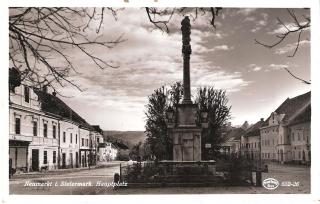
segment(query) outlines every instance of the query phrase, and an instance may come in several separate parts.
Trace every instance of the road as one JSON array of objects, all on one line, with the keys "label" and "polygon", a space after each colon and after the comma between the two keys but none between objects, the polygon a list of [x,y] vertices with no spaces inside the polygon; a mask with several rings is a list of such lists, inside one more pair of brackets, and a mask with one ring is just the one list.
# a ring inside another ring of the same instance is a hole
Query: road
[{"label": "road", "polygon": [[[115,165],[111,166],[108,166],[104,168],[99,168],[88,170],[89,169],[73,172],[49,175],[38,176],[34,176],[30,179],[26,178],[19,178],[10,180],[10,184],[9,193],[12,194],[51,195],[70,195],[95,194],[99,194],[103,191],[104,194],[113,194],[114,189],[112,186],[106,187],[108,186],[96,186],[97,182],[106,183],[111,183],[113,179],[115,173],[119,173],[119,165]],[[50,186],[32,186],[39,183],[45,183]],[[75,183],[83,185],[91,184],[91,186],[69,186],[71,185],[75,185]]]},{"label": "road", "polygon": [[[113,177],[115,173],[119,173],[119,165],[102,168],[87,170],[83,170],[70,173],[63,173],[56,175],[49,175],[30,179],[26,178],[10,179],[10,194],[20,194],[61,195],[86,195],[109,194],[119,194],[123,195],[130,194],[230,194],[228,193],[237,194],[251,193],[255,194],[259,193],[268,194],[280,194],[278,193],[299,194],[310,193],[310,168],[303,166],[286,165],[270,164],[268,173],[263,173],[263,179],[272,178],[279,180],[280,185],[276,190],[268,190],[262,187],[256,187],[252,186],[246,187],[178,187],[156,188],[126,188],[116,189],[111,186],[96,186],[97,182],[109,184],[113,181]],[[40,181],[47,182],[52,182],[52,186],[46,187],[23,186],[29,182]],[[69,182],[84,184],[91,181],[91,186],[60,186],[63,182],[68,183]],[[299,186],[281,186],[283,181],[299,182]],[[56,182],[58,186],[55,186]]]}]

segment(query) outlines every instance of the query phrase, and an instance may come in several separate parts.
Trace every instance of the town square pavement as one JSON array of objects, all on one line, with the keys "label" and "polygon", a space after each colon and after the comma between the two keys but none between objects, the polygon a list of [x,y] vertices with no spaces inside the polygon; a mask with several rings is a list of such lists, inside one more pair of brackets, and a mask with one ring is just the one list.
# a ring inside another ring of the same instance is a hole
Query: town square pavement
[{"label": "town square pavement", "polygon": [[[280,185],[276,190],[269,190],[262,187],[248,186],[250,187],[183,187],[149,188],[136,188],[124,187],[119,189],[112,186],[113,179],[115,173],[119,173],[119,166],[120,162],[116,162],[111,165],[100,166],[100,168],[94,168],[81,170],[61,172],[48,174],[22,175],[14,176],[9,183],[9,190],[10,194],[57,195],[76,195],[119,194],[123,195],[130,194],[244,194],[249,193],[284,194],[282,193],[303,194],[310,193],[310,168],[305,166],[291,165],[269,164],[269,172],[262,174],[263,180],[267,178],[273,178],[278,180]],[[29,185],[33,182],[44,182],[51,183],[51,186],[40,187]],[[71,186],[73,183],[89,184],[86,186]],[[95,186],[98,184],[103,184],[99,186]]]}]

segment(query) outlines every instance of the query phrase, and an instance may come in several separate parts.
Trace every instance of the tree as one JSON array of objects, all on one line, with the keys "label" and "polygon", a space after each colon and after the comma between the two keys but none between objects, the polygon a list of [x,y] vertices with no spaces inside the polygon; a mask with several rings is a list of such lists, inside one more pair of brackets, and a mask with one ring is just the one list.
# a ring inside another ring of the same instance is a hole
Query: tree
[{"label": "tree", "polygon": [[149,20],[156,28],[168,33],[170,32],[168,25],[173,16],[176,15],[180,16],[185,15],[190,15],[190,16],[195,22],[199,16],[203,16],[208,17],[210,18],[208,22],[214,28],[216,28],[216,17],[221,13],[219,12],[223,9],[220,7],[199,7],[195,8],[185,7],[178,8],[174,7],[164,8],[146,7],[145,9]]},{"label": "tree", "polygon": [[[181,83],[177,82],[168,90],[162,87],[154,91],[154,93],[148,98],[149,100],[147,105],[146,118],[147,116],[146,125],[147,142],[150,146],[151,152],[159,159],[172,159],[172,141],[168,134],[166,123],[166,113],[169,107],[174,107],[180,103],[183,96],[183,87]],[[206,131],[205,128],[202,133],[202,139],[203,149],[205,143],[210,143],[213,145],[218,146],[222,141],[221,132],[222,128],[226,123],[230,117],[230,109],[232,108],[227,106],[228,100],[226,95],[226,91],[214,89],[213,87],[198,88],[197,96],[195,101],[198,105],[198,116],[200,119],[202,110],[208,111],[209,127]]]},{"label": "tree", "polygon": [[168,90],[163,86],[160,88],[155,90],[153,94],[148,97],[148,103],[145,108],[147,109],[145,114],[147,119],[146,122],[145,131],[147,138],[145,146],[146,148],[146,153],[150,153],[154,156],[159,160],[168,159],[172,159],[172,140],[168,134],[166,122],[166,113],[169,108],[177,104],[181,101],[183,94],[183,87],[181,82],[177,82]]},{"label": "tree", "polygon": [[[277,47],[284,43],[287,38],[292,37],[290,36],[296,37],[297,41],[295,44],[295,49],[294,49],[292,54],[288,55],[288,57],[294,57],[296,54],[300,46],[300,44],[302,37],[303,32],[309,30],[309,29],[311,25],[310,13],[310,9],[306,8],[305,7],[306,14],[302,14],[298,17],[294,9],[287,9],[288,14],[291,20],[292,21],[288,23],[284,23],[279,17],[277,17],[277,21],[283,30],[282,33],[278,34],[275,35],[276,39],[273,43],[265,43],[255,39],[255,43],[267,48],[270,49]],[[291,76],[300,81],[306,84],[311,84],[311,82],[301,78],[292,73],[288,68],[284,68]]]},{"label": "tree", "polygon": [[[10,41],[9,54],[10,66],[18,71],[21,77],[20,81],[26,81],[29,86],[39,88],[47,86],[52,88],[59,94],[56,85],[64,86],[69,83],[82,91],[80,86],[69,78],[71,70],[77,73],[77,68],[72,57],[73,54],[66,54],[68,49],[73,50],[69,53],[75,53],[78,51],[86,57],[90,59],[95,66],[102,69],[107,68],[117,68],[118,66],[102,58],[95,54],[93,49],[100,47],[110,49],[114,47],[119,43],[123,42],[122,35],[115,39],[106,41],[102,39],[100,33],[104,18],[111,15],[116,20],[119,9],[107,8],[88,8],[48,7],[13,7],[9,9],[9,43]],[[168,24],[172,16],[189,14],[195,20],[200,16],[205,16],[208,12],[211,16],[210,23],[215,28],[215,19],[221,9],[212,7],[208,8],[152,8],[146,7],[145,10],[149,21],[158,29],[169,32]],[[94,25],[95,31],[89,28]]]},{"label": "tree", "polygon": [[[11,65],[21,74],[21,81],[27,81],[29,86],[38,88],[46,86],[50,86],[57,92],[55,86],[58,84],[63,87],[66,83],[71,84],[81,90],[77,84],[68,78],[71,70],[77,73],[77,68],[72,57],[67,54],[66,50],[71,49],[73,53],[78,51],[86,57],[90,59],[95,66],[102,69],[107,68],[116,68],[117,66],[93,53],[93,48],[101,47],[107,49],[111,49],[123,40],[120,36],[114,40],[106,41],[101,39],[100,30],[105,15],[108,11],[116,20],[116,10],[109,8],[65,8],[61,7],[57,8],[49,7],[26,7],[22,8],[18,7],[9,8],[9,40],[10,44],[9,51],[9,58]],[[98,21],[98,27],[92,33],[91,25]]]},{"label": "tree", "polygon": [[[200,117],[201,112],[204,110],[208,112],[208,128],[202,130],[202,142],[201,140],[202,148],[202,152],[205,152],[205,143],[209,143],[214,146],[219,146],[221,142],[223,142],[222,132],[222,128],[227,124],[227,122],[230,118],[230,112],[231,106],[228,106],[228,99],[226,95],[226,90],[221,90],[215,89],[212,87],[202,87],[198,89],[198,90],[195,102],[198,104],[198,117]],[[203,155],[205,157],[207,156],[204,153]],[[202,159],[208,159],[204,158]]]},{"label": "tree", "polygon": [[165,113],[169,106],[168,95],[168,90],[163,86],[160,88],[155,90],[153,94],[148,97],[148,103],[146,106],[147,110],[145,114],[147,118],[146,125],[146,131],[147,141],[150,146],[152,154],[159,160],[168,159],[172,157],[170,149],[172,148],[172,142],[167,132],[167,128],[165,118]]}]

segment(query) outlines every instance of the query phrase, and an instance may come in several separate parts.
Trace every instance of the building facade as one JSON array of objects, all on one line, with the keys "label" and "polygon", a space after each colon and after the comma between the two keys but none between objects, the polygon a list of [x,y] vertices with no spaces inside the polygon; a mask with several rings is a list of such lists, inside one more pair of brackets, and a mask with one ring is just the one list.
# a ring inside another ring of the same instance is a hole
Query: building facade
[{"label": "building facade", "polygon": [[261,155],[263,160],[268,161],[276,161],[280,163],[287,163],[292,162],[309,164],[311,160],[310,144],[311,118],[311,91],[293,98],[292,99],[288,98],[273,112],[260,129],[261,139]]},{"label": "building facade", "polygon": [[23,84],[10,91],[9,102],[9,167],[14,170],[26,172],[33,171],[52,170],[60,168],[76,168],[82,166],[88,166],[90,152],[94,164],[96,164],[95,153],[98,146],[96,143],[99,134],[94,133],[94,129],[81,117],[54,94],[50,94],[42,90],[31,89],[27,84]]},{"label": "building facade", "polygon": [[260,120],[260,121],[257,122],[246,130],[246,131],[241,137],[241,155],[248,159],[260,161],[261,159],[261,143],[260,128],[264,121],[262,117]]}]

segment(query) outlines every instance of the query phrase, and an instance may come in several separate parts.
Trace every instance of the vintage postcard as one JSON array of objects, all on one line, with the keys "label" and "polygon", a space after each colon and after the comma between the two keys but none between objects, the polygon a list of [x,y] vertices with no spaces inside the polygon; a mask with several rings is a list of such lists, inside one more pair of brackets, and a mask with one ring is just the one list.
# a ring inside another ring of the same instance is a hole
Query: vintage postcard
[{"label": "vintage postcard", "polygon": [[311,167],[318,157],[310,152],[314,141],[312,121],[315,106],[311,99],[315,96],[311,83],[311,46],[313,42],[311,35],[314,25],[311,4],[301,5],[235,5],[211,4],[164,6],[160,1],[151,1],[150,5],[134,7],[130,1],[124,1],[122,6],[104,3],[99,7],[71,5],[64,7],[25,7],[9,5],[7,22],[9,47],[7,109],[8,139],[4,142],[9,145],[6,156],[9,195],[134,195],[195,194],[201,198],[201,194],[303,194],[312,196]]}]

